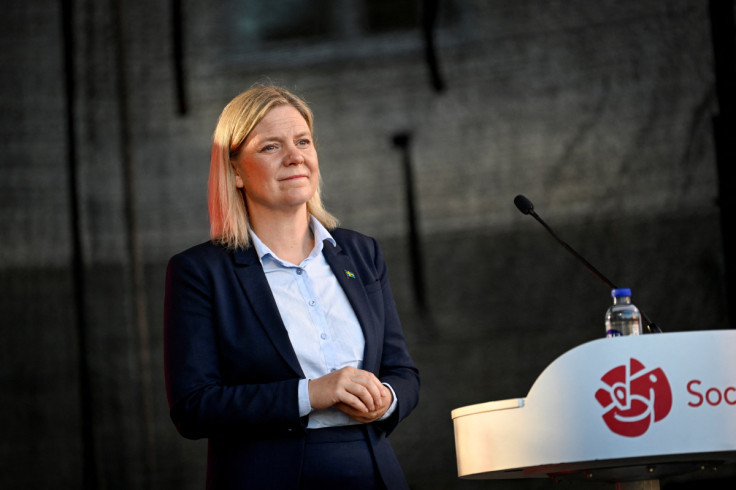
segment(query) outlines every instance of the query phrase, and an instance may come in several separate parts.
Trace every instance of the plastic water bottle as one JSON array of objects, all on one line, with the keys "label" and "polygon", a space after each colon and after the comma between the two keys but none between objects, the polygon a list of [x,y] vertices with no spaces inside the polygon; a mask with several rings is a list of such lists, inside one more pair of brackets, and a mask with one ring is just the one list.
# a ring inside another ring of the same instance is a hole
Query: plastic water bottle
[{"label": "plastic water bottle", "polygon": [[640,313],[636,306],[631,303],[631,290],[627,288],[612,289],[611,295],[613,299],[613,304],[608,309],[605,316],[606,337],[612,337],[630,335],[640,335],[642,332],[642,321]]}]

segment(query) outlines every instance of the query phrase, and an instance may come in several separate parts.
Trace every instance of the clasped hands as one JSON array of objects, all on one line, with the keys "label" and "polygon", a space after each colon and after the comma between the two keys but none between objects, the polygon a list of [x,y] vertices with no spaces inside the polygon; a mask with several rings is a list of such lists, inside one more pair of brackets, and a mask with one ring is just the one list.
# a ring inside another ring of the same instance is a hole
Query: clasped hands
[{"label": "clasped hands", "polygon": [[373,373],[352,367],[344,367],[319,378],[309,380],[308,389],[310,403],[313,409],[318,410],[333,407],[344,413],[354,420],[363,423],[370,423],[380,418],[392,404],[392,391],[381,383]]}]

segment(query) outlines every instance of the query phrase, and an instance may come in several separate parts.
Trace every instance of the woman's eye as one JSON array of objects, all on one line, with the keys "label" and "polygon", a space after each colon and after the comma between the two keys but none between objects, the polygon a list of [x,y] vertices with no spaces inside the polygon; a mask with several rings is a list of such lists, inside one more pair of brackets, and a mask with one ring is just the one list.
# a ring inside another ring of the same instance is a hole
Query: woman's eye
[{"label": "woman's eye", "polygon": [[276,146],[274,145],[267,145],[263,147],[261,151],[272,151],[276,149]]}]

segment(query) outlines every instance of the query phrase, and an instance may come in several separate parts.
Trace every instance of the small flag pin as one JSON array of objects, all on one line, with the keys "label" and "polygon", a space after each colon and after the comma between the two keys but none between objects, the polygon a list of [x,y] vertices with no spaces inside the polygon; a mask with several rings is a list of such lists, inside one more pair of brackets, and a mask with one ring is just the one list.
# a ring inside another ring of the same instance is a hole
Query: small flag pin
[{"label": "small flag pin", "polygon": [[346,276],[349,278],[351,278],[355,279],[356,277],[354,273],[346,269],[344,271]]}]

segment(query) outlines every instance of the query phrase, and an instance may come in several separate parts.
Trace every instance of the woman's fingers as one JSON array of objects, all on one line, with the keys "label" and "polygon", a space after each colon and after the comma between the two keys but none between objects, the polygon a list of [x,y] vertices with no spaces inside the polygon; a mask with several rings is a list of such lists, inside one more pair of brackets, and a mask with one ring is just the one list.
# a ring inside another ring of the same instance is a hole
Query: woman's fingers
[{"label": "woman's fingers", "polygon": [[377,405],[381,404],[381,389],[382,385],[378,379],[370,372],[360,370],[356,370],[351,376],[352,385],[346,390],[350,393],[358,397],[363,403],[369,412],[375,410]]},{"label": "woman's fingers", "polygon": [[390,390],[381,384],[382,390],[381,399],[381,403],[377,405],[375,409],[368,412],[355,410],[353,407],[343,403],[338,403],[334,405],[334,407],[358,422],[367,423],[373,422],[383,416],[386,411],[390,406],[392,402],[392,394]]},{"label": "woman's fingers", "polygon": [[350,367],[346,367],[328,374],[320,378],[309,380],[309,393],[310,403],[313,409],[320,410],[334,405],[338,403],[342,403],[364,413],[369,413],[383,406],[383,390],[386,389],[375,376],[370,372]]}]

